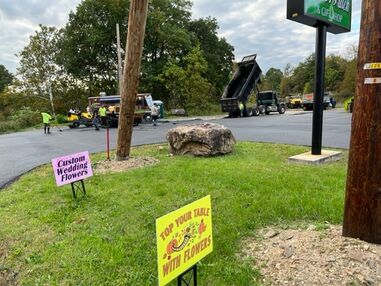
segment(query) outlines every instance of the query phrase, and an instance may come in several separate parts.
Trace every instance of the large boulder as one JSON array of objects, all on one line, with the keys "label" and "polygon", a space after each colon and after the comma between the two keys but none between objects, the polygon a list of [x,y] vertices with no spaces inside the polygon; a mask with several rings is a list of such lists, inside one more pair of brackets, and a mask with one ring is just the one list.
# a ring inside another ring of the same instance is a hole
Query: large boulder
[{"label": "large boulder", "polygon": [[236,142],[232,132],[227,128],[219,124],[203,123],[204,124],[178,126],[169,130],[166,137],[170,148],[170,153],[179,155],[190,154],[197,156],[210,156],[231,153]]}]

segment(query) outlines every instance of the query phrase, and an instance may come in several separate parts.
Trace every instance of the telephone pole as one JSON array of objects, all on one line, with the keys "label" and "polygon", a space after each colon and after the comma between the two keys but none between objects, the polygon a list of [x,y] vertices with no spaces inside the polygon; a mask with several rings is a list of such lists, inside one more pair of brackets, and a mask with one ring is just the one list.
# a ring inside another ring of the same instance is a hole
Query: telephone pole
[{"label": "telephone pole", "polygon": [[381,0],[363,0],[358,60],[358,69],[352,121],[352,129],[350,145],[347,181],[344,212],[343,235],[349,237],[358,238],[369,242],[381,244],[381,119]]},{"label": "telephone pole", "polygon": [[126,45],[127,49],[125,58],[125,62],[123,74],[123,79],[121,87],[121,106],[119,116],[119,123],[117,142],[116,160],[120,161],[129,159],[132,136],[136,98],[138,92],[140,72],[140,68],[143,48],[146,22],[148,10],[148,0],[131,0],[130,5],[128,28],[127,43]]},{"label": "telephone pole", "polygon": [[121,87],[123,79],[122,76],[122,64],[121,57],[120,40],[120,35],[119,24],[116,24],[117,45],[117,49],[118,67],[118,91],[120,96],[121,94]]}]

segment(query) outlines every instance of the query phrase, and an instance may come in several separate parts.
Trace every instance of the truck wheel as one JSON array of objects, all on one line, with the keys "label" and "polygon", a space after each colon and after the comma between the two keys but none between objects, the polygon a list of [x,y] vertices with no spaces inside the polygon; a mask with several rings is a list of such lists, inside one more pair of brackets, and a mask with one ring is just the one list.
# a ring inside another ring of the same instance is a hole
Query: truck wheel
[{"label": "truck wheel", "polygon": [[258,108],[254,108],[253,111],[253,116],[259,116],[260,114],[260,112]]},{"label": "truck wheel", "polygon": [[73,122],[70,126],[69,124],[69,128],[77,128],[81,125],[80,124],[79,122]]},{"label": "truck wheel", "polygon": [[303,110],[306,111],[307,111],[307,107],[305,106],[303,106]]},{"label": "truck wheel", "polygon": [[265,112],[265,107],[264,106],[260,106],[259,108],[259,112],[260,114],[264,114]]},{"label": "truck wheel", "polygon": [[279,114],[284,114],[285,112],[285,108],[282,104],[279,108]]},{"label": "truck wheel", "polygon": [[243,117],[251,117],[253,115],[253,111],[252,108],[248,108],[244,110],[243,113]]},{"label": "truck wheel", "polygon": [[240,116],[240,112],[238,111],[239,112],[234,111],[230,111],[232,112],[229,112],[229,118],[236,118]]}]

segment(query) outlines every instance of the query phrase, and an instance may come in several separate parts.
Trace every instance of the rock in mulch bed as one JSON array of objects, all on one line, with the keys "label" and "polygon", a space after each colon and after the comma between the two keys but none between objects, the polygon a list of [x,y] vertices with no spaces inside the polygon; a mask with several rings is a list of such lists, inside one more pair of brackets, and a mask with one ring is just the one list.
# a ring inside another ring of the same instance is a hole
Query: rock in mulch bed
[{"label": "rock in mulch bed", "polygon": [[151,165],[153,165],[159,163],[159,160],[155,158],[151,157],[130,157],[129,159],[124,161],[108,160],[100,161],[95,163],[95,167],[94,169],[95,173],[100,174],[112,172],[122,172],[130,169],[137,168],[145,167]]},{"label": "rock in mulch bed", "polygon": [[261,269],[263,285],[370,285],[381,285],[381,246],[350,238],[342,237],[342,227],[329,225],[327,230],[317,231],[315,226],[311,226],[306,230],[289,229],[285,230],[275,229],[267,229],[259,231],[260,240],[252,238],[245,240],[243,244],[244,255],[255,258],[256,263],[255,267]]}]

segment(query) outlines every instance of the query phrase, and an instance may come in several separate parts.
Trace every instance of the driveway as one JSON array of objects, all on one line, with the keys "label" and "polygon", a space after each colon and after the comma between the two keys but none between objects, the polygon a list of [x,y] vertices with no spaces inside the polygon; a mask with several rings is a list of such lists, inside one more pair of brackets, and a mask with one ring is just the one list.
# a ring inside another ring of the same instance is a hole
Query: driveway
[{"label": "driveway", "polygon": [[[106,147],[106,130],[96,131],[92,128],[84,128],[75,129],[64,128],[62,133],[54,127],[50,135],[43,134],[43,130],[37,130],[0,135],[0,183],[0,189],[24,173],[40,165],[51,162],[51,158],[87,150],[92,153],[104,151]],[[133,145],[147,144],[165,142],[165,137],[167,130],[177,125],[186,124],[194,124],[207,121],[221,124],[231,129],[236,139],[240,141],[251,141],[281,143],[311,146],[312,112],[292,111],[287,111],[285,115],[273,114],[266,116],[243,118],[204,117],[200,119],[186,120],[175,120],[163,122],[156,127],[148,124],[143,124],[134,128],[132,141]],[[351,115],[339,109],[324,111],[323,146],[328,147],[347,149],[349,146]],[[110,148],[114,149],[116,144],[117,129],[110,129]]]}]

